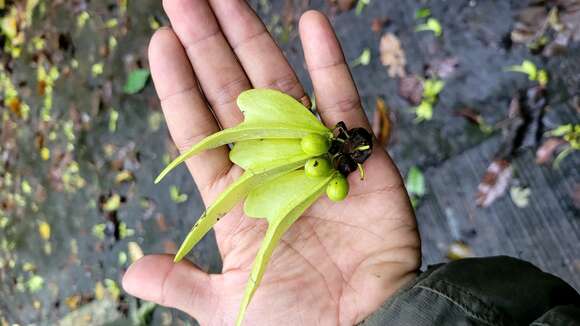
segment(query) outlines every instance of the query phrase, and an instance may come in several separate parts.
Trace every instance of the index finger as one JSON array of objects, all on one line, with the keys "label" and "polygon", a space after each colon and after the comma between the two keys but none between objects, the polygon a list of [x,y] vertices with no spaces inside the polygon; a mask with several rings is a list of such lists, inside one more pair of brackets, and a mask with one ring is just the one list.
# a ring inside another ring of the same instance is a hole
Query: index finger
[{"label": "index finger", "polygon": [[[217,123],[208,108],[198,88],[196,80],[184,50],[174,32],[168,28],[162,28],[155,33],[151,40],[149,48],[149,58],[153,80],[156,88],[170,133],[176,145],[181,152],[185,151],[205,137],[220,130]],[[223,146],[216,149],[210,150],[190,158],[186,162],[190,172],[199,188],[206,203],[212,196],[203,190],[209,187],[222,175],[229,170],[231,164],[228,158],[228,149]]]},{"label": "index finger", "polygon": [[340,46],[332,27],[324,15],[316,11],[307,11],[300,19],[299,28],[306,62],[314,88],[314,92],[316,96],[317,107],[325,124],[330,127],[341,121],[345,122],[349,128],[358,127],[369,128],[369,124],[361,105],[360,99]]}]

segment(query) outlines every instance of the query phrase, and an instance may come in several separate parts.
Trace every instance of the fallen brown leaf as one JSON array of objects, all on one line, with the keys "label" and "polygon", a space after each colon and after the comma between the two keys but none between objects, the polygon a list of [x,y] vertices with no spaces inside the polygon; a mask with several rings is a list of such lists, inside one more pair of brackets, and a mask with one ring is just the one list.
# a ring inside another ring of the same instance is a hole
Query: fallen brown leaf
[{"label": "fallen brown leaf", "polygon": [[158,213],[155,217],[156,222],[158,227],[161,232],[164,232],[168,230],[168,228],[164,215],[160,213]]},{"label": "fallen brown leaf", "polygon": [[389,115],[390,111],[382,98],[378,97],[376,100],[376,107],[373,119],[372,126],[373,131],[379,143],[382,147],[386,147],[388,144],[390,139],[392,127],[392,123]]},{"label": "fallen brown leaf", "polygon": [[415,106],[419,105],[422,99],[423,91],[423,83],[421,79],[415,75],[410,75],[404,77],[399,80],[399,95],[403,98],[407,100],[411,105]]},{"label": "fallen brown leaf", "polygon": [[292,0],[286,0],[284,4],[283,10],[282,13],[282,22],[285,27],[288,28],[293,25],[294,19],[294,1]]},{"label": "fallen brown leaf", "polygon": [[435,78],[446,79],[453,75],[453,74],[459,65],[459,60],[455,57],[449,57],[442,59],[436,59],[429,63],[427,70],[428,74],[435,77]]},{"label": "fallen brown leaf", "polygon": [[390,33],[385,33],[381,38],[379,47],[381,62],[383,65],[388,67],[388,73],[391,78],[397,77],[401,77],[401,78],[406,76],[405,68],[406,62],[406,57],[404,52],[401,46],[400,40],[394,34]]},{"label": "fallen brown leaf", "polygon": [[513,170],[509,161],[502,159],[496,159],[488,167],[478,187],[478,191],[476,197],[476,202],[479,207],[487,207],[506,192],[513,175]]},{"label": "fallen brown leaf", "polygon": [[533,1],[531,5],[523,9],[518,13],[514,27],[511,33],[511,38],[513,42],[524,43],[534,51],[548,57],[563,53],[570,42],[575,42],[580,41],[580,0],[557,0],[547,1]]},{"label": "fallen brown leaf", "polygon": [[35,133],[34,142],[35,146],[37,150],[39,150],[44,147],[45,142],[44,141],[44,136],[42,133],[38,132]]},{"label": "fallen brown leaf", "polygon": [[380,33],[385,25],[388,24],[389,20],[389,18],[387,17],[384,17],[380,18],[376,18],[372,20],[371,25],[371,30],[376,33]]},{"label": "fallen brown leaf", "polygon": [[547,138],[543,143],[536,151],[536,164],[544,164],[552,160],[553,156],[557,149],[557,148],[566,143],[563,139],[557,138]]},{"label": "fallen brown leaf", "polygon": [[73,295],[68,297],[64,300],[67,307],[72,311],[72,310],[76,310],[79,306],[82,298],[81,295]]},{"label": "fallen brown leaf", "polygon": [[573,201],[573,205],[578,209],[580,209],[580,183],[576,183],[574,189],[571,194],[572,199]]},{"label": "fallen brown leaf", "polygon": [[498,151],[494,157],[509,160],[515,156],[521,149],[538,146],[538,140],[537,136],[541,131],[543,127],[541,118],[545,109],[547,101],[545,89],[539,86],[535,86],[526,90],[521,90],[511,100],[509,106],[507,119],[503,121],[501,126],[502,132],[502,142]]},{"label": "fallen brown leaf", "polygon": [[531,6],[522,10],[518,13],[514,27],[511,33],[511,38],[513,42],[522,43],[528,43],[533,41],[539,37],[545,30],[547,26],[546,22],[547,16],[547,10],[542,6]]},{"label": "fallen brown leaf", "polygon": [[560,15],[560,22],[563,26],[563,30],[568,32],[572,41],[576,42],[580,41],[580,0],[560,0],[560,4],[563,8]]},{"label": "fallen brown leaf", "polygon": [[474,125],[479,125],[479,124],[481,120],[481,114],[476,110],[469,107],[464,107],[456,112],[455,115],[459,116],[464,118],[471,123],[476,124]]},{"label": "fallen brown leaf", "polygon": [[167,240],[163,242],[164,252],[168,254],[174,254],[176,253],[178,248],[176,243],[172,241],[168,240]]},{"label": "fallen brown leaf", "polygon": [[10,110],[12,112],[18,116],[20,118],[22,118],[22,105],[21,101],[17,98],[15,97],[8,100],[7,106]]},{"label": "fallen brown leaf", "polygon": [[355,0],[332,0],[331,2],[341,11],[347,11],[353,8],[356,2]]}]

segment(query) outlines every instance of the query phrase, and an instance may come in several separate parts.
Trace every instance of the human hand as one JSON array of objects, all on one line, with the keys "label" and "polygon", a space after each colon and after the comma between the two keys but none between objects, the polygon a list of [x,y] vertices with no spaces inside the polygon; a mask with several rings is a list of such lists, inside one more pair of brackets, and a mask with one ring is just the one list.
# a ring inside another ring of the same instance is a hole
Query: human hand
[{"label": "human hand", "polygon": [[[420,264],[420,242],[413,213],[399,173],[385,151],[377,146],[373,154],[364,164],[367,178],[361,181],[356,173],[349,177],[350,191],[346,200],[335,204],[323,196],[289,230],[274,253],[260,286],[250,304],[245,319],[246,325],[350,325],[358,323],[378,308],[399,288],[414,277]],[[162,28],[151,39],[149,58],[154,81],[173,140],[182,152],[221,127],[232,127],[243,120],[235,101],[239,93],[250,88],[274,88],[289,94],[309,105],[308,99],[295,74],[259,19],[244,0],[164,0],[164,7],[174,29]],[[173,263],[171,255],[148,255],[131,266],[123,278],[123,288],[132,295],[186,312],[204,325],[234,325],[254,258],[267,228],[266,220],[246,218],[240,205],[219,221],[214,228],[223,263],[222,274],[207,275],[188,262]],[[349,128],[358,127],[370,128],[339,44],[327,19],[319,12],[309,11],[300,19],[300,33],[307,65],[314,87],[318,110],[324,123],[331,127],[344,120]],[[243,171],[228,160],[228,148],[224,146],[190,158],[186,163],[207,206]]]}]

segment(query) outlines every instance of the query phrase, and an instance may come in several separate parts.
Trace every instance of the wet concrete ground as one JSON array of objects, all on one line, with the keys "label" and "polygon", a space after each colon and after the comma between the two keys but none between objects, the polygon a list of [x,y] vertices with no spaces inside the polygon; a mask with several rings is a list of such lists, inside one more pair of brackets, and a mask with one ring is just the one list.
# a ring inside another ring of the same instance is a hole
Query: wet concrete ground
[{"label": "wet concrete ground", "polygon": [[[1,147],[2,209],[0,213],[0,319],[2,323],[39,324],[130,324],[139,319],[137,311],[142,304],[116,291],[124,270],[138,253],[172,252],[204,208],[196,189],[184,168],[179,168],[160,186],[151,182],[168,158],[176,155],[162,121],[152,84],[137,95],[125,95],[122,90],[128,74],[137,67],[147,67],[146,47],[156,23],[167,24],[158,0],[129,1],[127,13],[120,11],[117,1],[44,3],[44,14],[38,9],[26,37],[43,36],[46,42],[45,50],[26,50],[20,58],[12,59],[4,52],[1,61],[24,102],[30,106],[30,118],[24,119],[2,108],[5,118],[0,131]],[[524,45],[505,46],[504,41],[513,26],[515,13],[527,5],[527,1],[372,1],[358,17],[354,10],[338,13],[324,0],[311,0],[309,6],[329,14],[350,63],[367,47],[372,51],[370,65],[354,67],[352,71],[369,117],[374,115],[376,97],[383,97],[393,113],[393,133],[389,151],[404,175],[412,165],[424,171],[428,192],[418,205],[417,214],[424,243],[423,253],[426,264],[445,260],[450,244],[457,240],[465,241],[475,255],[508,254],[528,259],[580,288],[579,210],[571,198],[580,181],[577,168],[580,155],[573,153],[557,170],[534,163],[534,148],[523,149],[516,160],[517,181],[530,188],[532,205],[518,209],[507,194],[487,208],[477,208],[473,202],[477,186],[500,143],[500,132],[485,133],[455,113],[465,107],[477,109],[486,123],[492,126],[506,119],[510,98],[519,90],[531,87],[525,75],[503,72],[503,68],[529,59],[550,72],[549,109],[543,119],[547,130],[564,123],[578,123],[579,115],[573,99],[580,94],[580,43],[569,46],[567,55],[546,59],[532,55]],[[388,32],[398,35],[407,58],[406,73],[422,75],[425,66],[438,60],[456,57],[458,66],[448,78],[434,110],[433,119],[417,124],[410,104],[398,95],[399,83],[380,62],[379,37]],[[304,65],[295,22],[309,1],[251,1],[276,36],[303,83],[311,90]],[[40,119],[44,97],[38,89],[37,66],[58,67],[62,75],[54,83],[53,107],[47,122]],[[218,272],[220,267],[213,236],[206,237],[189,257],[207,271]],[[415,33],[415,12],[426,5],[443,26],[443,35],[439,38],[428,32]],[[192,323],[183,314],[161,307],[153,309],[151,324],[178,325]],[[371,21],[389,17],[389,22],[378,33],[371,30]],[[188,196],[184,203],[171,196],[171,186]],[[104,203],[118,197],[119,205],[108,212]],[[90,17],[81,29],[78,18],[85,10]],[[50,157],[44,161],[40,154],[43,147],[50,149]],[[106,25],[111,18],[118,18],[117,26]],[[65,131],[70,120],[73,138]],[[24,191],[23,180],[30,185],[30,191]],[[114,35],[117,46],[110,46]],[[102,62],[103,74],[97,73]]]}]

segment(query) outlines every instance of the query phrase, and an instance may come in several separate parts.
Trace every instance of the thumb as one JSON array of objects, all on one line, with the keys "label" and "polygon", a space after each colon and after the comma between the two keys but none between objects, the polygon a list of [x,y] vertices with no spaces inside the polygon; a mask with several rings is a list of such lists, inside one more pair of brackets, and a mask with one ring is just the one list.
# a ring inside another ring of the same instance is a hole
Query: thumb
[{"label": "thumb", "polygon": [[202,324],[212,316],[217,303],[212,290],[212,278],[206,273],[201,271],[188,261],[182,261],[178,263],[173,263],[173,257],[169,255],[150,255],[142,258],[129,267],[122,280],[122,286],[126,292],[141,299],[154,302],[161,305],[179,309],[195,318]]}]

